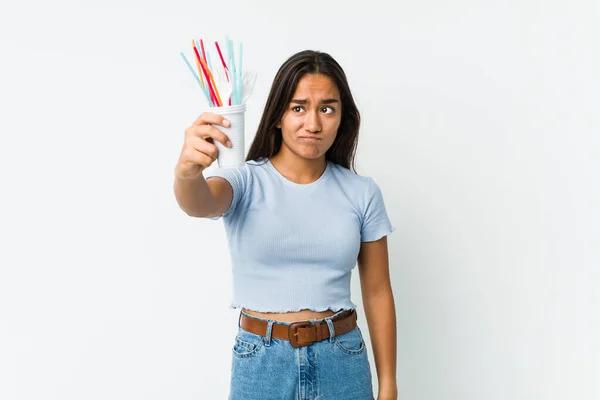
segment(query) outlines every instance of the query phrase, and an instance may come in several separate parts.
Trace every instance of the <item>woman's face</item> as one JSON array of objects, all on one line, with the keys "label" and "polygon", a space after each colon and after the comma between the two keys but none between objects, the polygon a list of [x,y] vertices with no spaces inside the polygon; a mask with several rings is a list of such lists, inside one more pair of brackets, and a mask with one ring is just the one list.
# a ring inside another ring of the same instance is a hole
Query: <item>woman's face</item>
[{"label": "woman's face", "polygon": [[309,159],[321,158],[332,145],[336,137],[342,115],[340,94],[336,85],[329,77],[319,74],[307,74],[300,79],[294,94],[284,113],[280,122],[276,126],[282,130],[282,150],[292,152],[301,157]]}]

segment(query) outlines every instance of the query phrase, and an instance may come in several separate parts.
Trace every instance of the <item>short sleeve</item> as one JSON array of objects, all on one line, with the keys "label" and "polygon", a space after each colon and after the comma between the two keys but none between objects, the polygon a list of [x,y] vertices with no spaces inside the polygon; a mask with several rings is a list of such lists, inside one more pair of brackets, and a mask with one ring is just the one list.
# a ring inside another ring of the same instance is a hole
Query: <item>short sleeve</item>
[{"label": "short sleeve", "polygon": [[378,240],[396,230],[391,223],[386,210],[382,193],[378,185],[370,176],[367,183],[364,214],[361,226],[361,242],[370,242]]},{"label": "short sleeve", "polygon": [[245,195],[249,181],[249,172],[246,164],[242,166],[234,168],[216,168],[209,171],[205,170],[203,173],[206,180],[207,180],[213,177],[221,177],[228,181],[233,190],[233,198],[230,206],[222,215],[208,219],[217,220],[223,217],[227,217],[235,212]]}]

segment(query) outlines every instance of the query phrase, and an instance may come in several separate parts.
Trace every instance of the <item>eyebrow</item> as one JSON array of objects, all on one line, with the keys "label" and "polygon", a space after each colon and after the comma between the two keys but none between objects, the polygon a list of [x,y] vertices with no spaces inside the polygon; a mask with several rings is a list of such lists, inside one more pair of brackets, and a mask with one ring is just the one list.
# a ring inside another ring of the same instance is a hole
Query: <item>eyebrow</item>
[{"label": "eyebrow", "polygon": [[[289,102],[292,103],[304,105],[308,103],[308,100],[304,99],[293,99]],[[325,99],[321,101],[322,104],[326,104],[339,103],[339,100],[332,98],[330,99]]]}]

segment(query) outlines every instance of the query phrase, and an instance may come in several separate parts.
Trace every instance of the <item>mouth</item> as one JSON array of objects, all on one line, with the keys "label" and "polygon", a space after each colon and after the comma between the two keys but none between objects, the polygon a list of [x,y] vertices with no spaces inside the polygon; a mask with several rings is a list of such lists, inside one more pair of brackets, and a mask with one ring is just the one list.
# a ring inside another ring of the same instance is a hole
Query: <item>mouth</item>
[{"label": "mouth", "polygon": [[311,142],[316,142],[321,140],[320,138],[314,137],[313,137],[304,136],[299,138],[302,140],[303,140]]}]

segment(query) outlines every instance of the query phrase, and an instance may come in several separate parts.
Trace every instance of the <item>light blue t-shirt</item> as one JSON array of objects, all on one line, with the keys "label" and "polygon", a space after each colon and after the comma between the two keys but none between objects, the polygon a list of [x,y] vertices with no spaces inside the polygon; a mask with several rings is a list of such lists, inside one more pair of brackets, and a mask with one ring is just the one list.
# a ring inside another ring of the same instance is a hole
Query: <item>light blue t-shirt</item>
[{"label": "light blue t-shirt", "polygon": [[351,272],[356,265],[361,243],[375,241],[395,230],[388,217],[380,189],[372,178],[358,175],[328,160],[325,171],[319,179],[309,184],[297,184],[284,177],[267,158],[259,161],[248,161],[242,166],[230,169],[217,168],[203,172],[206,179],[216,176],[226,179],[233,187],[233,200],[228,210],[222,215],[228,240],[232,264],[233,298],[230,308],[245,308],[260,312],[289,312],[307,309],[318,311],[356,308],[350,297]]}]

